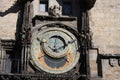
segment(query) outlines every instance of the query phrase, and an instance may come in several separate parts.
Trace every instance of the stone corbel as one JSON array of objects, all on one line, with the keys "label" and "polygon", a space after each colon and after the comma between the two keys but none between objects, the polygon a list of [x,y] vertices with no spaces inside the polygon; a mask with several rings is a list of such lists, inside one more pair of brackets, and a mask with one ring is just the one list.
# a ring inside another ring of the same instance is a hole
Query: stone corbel
[{"label": "stone corbel", "polygon": [[116,67],[118,64],[117,59],[113,58],[110,58],[109,61],[110,66],[112,67]]},{"label": "stone corbel", "polygon": [[118,60],[118,64],[120,67],[120,57]]}]

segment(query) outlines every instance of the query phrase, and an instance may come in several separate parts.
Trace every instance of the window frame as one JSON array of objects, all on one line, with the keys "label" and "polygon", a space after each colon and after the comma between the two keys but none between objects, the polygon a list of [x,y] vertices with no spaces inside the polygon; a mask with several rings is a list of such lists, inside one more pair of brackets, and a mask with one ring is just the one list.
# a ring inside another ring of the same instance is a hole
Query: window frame
[{"label": "window frame", "polygon": [[[39,11],[42,12],[48,12],[48,1],[44,1],[40,0],[39,2]],[[44,8],[45,6],[45,10],[43,11],[40,10],[41,9],[41,5],[45,5]]]},{"label": "window frame", "polygon": [[40,12],[40,1],[47,2],[48,4],[48,10],[49,8],[49,0],[44,0],[46,1],[42,0],[33,0],[31,4],[32,9],[31,13],[33,13],[32,18],[33,18],[38,15],[44,16],[48,16],[49,15],[47,10],[47,12]]}]

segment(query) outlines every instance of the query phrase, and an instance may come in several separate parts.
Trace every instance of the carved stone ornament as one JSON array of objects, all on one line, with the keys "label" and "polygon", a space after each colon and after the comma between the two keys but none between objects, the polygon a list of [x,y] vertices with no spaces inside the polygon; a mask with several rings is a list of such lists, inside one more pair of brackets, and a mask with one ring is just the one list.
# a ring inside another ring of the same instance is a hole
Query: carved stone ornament
[{"label": "carved stone ornament", "polygon": [[61,10],[60,6],[54,5],[55,6],[51,6],[49,9],[49,15],[53,16],[58,17],[60,16],[60,12]]},{"label": "carved stone ornament", "polygon": [[119,57],[118,61],[119,67],[120,65],[120,59]]},{"label": "carved stone ornament", "polygon": [[109,58],[109,63],[111,67],[114,67],[118,65],[117,59],[115,59],[111,58],[110,60]]}]

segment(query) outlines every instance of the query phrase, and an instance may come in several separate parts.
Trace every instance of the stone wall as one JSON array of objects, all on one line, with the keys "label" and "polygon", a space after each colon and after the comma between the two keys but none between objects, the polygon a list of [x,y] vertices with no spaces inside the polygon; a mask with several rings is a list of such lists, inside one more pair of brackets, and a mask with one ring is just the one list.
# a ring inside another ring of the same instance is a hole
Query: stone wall
[{"label": "stone wall", "polygon": [[96,47],[100,48],[100,53],[120,53],[120,34],[119,36],[120,32],[120,0],[104,0],[106,1],[97,0],[95,5],[93,9],[91,9],[89,13],[90,15],[90,24],[91,30],[93,33],[93,46]]},{"label": "stone wall", "polygon": [[[97,0],[95,6],[94,4],[94,8],[93,8],[89,11],[90,21],[90,27],[93,34],[92,41],[94,49],[95,48],[99,48],[99,54],[120,54],[120,0]],[[103,78],[105,80],[120,80],[119,75],[120,77],[120,67],[117,63],[117,66],[113,67],[111,67],[108,61],[108,59],[102,59],[102,65],[101,63],[102,68],[102,72]],[[96,54],[98,53],[96,52],[90,51],[90,61],[91,75],[94,75],[98,73],[97,58],[98,58]]]},{"label": "stone wall", "polygon": [[[90,21],[90,27],[93,34],[92,39],[93,47],[99,49],[99,53],[102,54],[120,54],[120,0],[97,0],[95,6],[89,11]],[[13,7],[14,1],[17,1],[15,0],[0,0],[1,1],[0,4],[0,38],[5,39],[15,39],[16,27],[17,20],[18,18],[18,14],[17,7]],[[90,50],[90,72],[92,77],[97,79],[99,74],[100,74],[98,70],[102,69],[101,70],[101,73],[103,78],[101,79],[108,80],[120,80],[119,75],[120,77],[120,67],[117,63],[117,65],[113,67],[109,64],[109,59],[100,59],[101,64],[98,63],[98,54],[96,50]],[[98,64],[100,65],[98,68]],[[117,59],[116,60],[117,62]]]},{"label": "stone wall", "polygon": [[11,8],[13,5],[15,1],[16,0],[0,0],[0,38],[5,39],[15,39],[16,25],[17,22],[18,12],[14,12],[18,9],[14,10],[16,8]]}]

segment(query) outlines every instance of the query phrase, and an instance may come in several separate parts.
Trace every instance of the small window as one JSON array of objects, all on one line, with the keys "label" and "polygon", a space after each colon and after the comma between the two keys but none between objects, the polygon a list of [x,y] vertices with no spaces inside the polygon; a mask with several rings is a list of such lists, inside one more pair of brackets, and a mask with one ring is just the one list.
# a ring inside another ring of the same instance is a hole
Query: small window
[{"label": "small window", "polygon": [[63,16],[64,15],[68,15],[72,14],[72,6],[71,2],[63,2],[62,11]]},{"label": "small window", "polygon": [[46,1],[40,1],[40,12],[47,12],[48,10],[48,2]]}]

